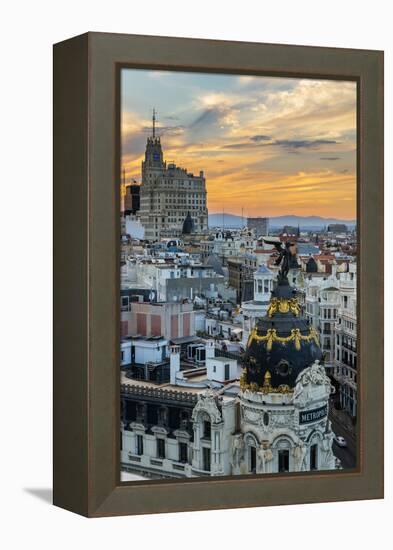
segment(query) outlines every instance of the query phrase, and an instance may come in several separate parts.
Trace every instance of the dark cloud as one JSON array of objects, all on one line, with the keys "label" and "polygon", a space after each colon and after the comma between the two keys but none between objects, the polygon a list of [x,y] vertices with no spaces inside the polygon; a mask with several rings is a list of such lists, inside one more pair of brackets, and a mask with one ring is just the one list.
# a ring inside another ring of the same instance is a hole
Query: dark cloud
[{"label": "dark cloud", "polygon": [[247,142],[243,142],[241,143],[237,143],[224,145],[222,148],[223,149],[239,149],[255,147],[256,146]]},{"label": "dark cloud", "polygon": [[210,124],[214,123],[219,119],[220,115],[220,110],[216,108],[210,108],[205,110],[192,122],[190,126],[191,128],[204,125],[206,124]]},{"label": "dark cloud", "polygon": [[[222,149],[238,149],[260,147],[279,146],[285,148],[289,154],[297,154],[300,149],[315,149],[324,145],[328,145],[337,144],[338,142],[334,140],[326,140],[322,139],[314,140],[275,140],[270,137],[271,136],[259,135],[248,138],[255,143],[244,142],[224,145]],[[325,157],[324,160],[338,160],[340,157]]]},{"label": "dark cloud", "polygon": [[303,148],[310,149],[318,147],[322,145],[326,145],[337,144],[338,142],[334,140],[328,140],[321,139],[317,140],[276,140],[274,144],[281,146],[285,148],[292,148],[299,149]]},{"label": "dark cloud", "polygon": [[[156,131],[157,135],[169,134],[170,135],[178,135],[184,132],[184,126],[178,125],[180,126],[162,126],[156,127]],[[144,132],[151,132],[151,127],[144,126],[143,129]]]},{"label": "dark cloud", "polygon": [[132,133],[123,137],[122,142],[122,150],[123,154],[140,155],[142,154],[145,148],[146,144],[146,135],[140,132]]},{"label": "dark cloud", "polygon": [[215,106],[209,107],[203,110],[197,117],[189,126],[190,129],[196,129],[203,128],[208,125],[213,125],[218,123],[223,124],[221,123],[227,124],[225,121],[225,117],[233,112],[237,112],[240,108],[242,109],[247,107],[250,102],[243,102],[230,106],[223,104]]},{"label": "dark cloud", "polygon": [[341,170],[340,173],[345,174],[349,172],[349,170],[347,169],[343,169],[345,170]]},{"label": "dark cloud", "polygon": [[267,141],[271,141],[273,139],[269,136],[265,135],[254,135],[256,136],[251,136],[250,139],[255,142]]},{"label": "dark cloud", "polygon": [[335,161],[340,159],[340,157],[320,157],[320,160]]}]

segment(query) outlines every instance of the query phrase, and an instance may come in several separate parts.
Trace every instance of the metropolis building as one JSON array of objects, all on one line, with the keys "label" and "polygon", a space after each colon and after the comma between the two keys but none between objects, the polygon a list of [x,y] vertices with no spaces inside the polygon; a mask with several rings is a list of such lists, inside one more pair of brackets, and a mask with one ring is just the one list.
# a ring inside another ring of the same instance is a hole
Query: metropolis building
[{"label": "metropolis building", "polygon": [[183,225],[188,216],[192,218],[194,233],[204,233],[208,227],[208,217],[205,176],[201,170],[198,177],[173,163],[167,164],[164,160],[160,137],[156,137],[155,126],[155,114],[153,113],[152,135],[147,140],[144,162],[142,160],[142,183],[140,189],[140,220],[145,230],[145,240],[158,240],[163,237],[176,237],[181,236]]},{"label": "metropolis building", "polygon": [[168,342],[168,378],[157,383],[149,379],[149,368],[145,368],[145,376],[134,379],[132,373],[136,370],[132,364],[122,372],[121,384],[121,470],[157,477],[185,477],[251,474],[335,469],[339,464],[332,451],[334,435],[329,417],[329,397],[334,390],[324,370],[318,332],[302,316],[295,289],[289,285],[285,272],[281,271],[271,294],[266,314],[257,320],[250,333],[245,354],[239,362],[232,358],[217,356],[213,341],[209,340],[193,344],[205,349],[204,368],[181,364],[181,343]]}]

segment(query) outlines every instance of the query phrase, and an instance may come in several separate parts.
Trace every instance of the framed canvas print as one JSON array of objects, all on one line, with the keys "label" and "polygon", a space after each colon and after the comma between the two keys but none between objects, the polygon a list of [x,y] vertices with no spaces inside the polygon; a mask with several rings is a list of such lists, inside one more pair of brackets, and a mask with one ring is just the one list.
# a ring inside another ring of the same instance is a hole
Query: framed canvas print
[{"label": "framed canvas print", "polygon": [[383,52],[98,33],[87,33],[54,46],[54,504],[91,517],[330,501],[383,498]]}]

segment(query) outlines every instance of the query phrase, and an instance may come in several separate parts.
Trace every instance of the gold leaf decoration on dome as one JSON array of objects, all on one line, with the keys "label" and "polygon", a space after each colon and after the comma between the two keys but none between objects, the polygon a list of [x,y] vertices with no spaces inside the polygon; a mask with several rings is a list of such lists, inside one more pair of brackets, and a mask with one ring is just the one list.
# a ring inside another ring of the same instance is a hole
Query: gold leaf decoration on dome
[{"label": "gold leaf decoration on dome", "polygon": [[270,393],[276,393],[285,394],[292,393],[293,391],[290,387],[289,385],[283,384],[280,385],[276,388],[272,387],[271,384],[271,375],[269,371],[267,370],[265,374],[264,379],[263,385],[260,389],[260,393],[261,392],[265,394]]},{"label": "gold leaf decoration on dome", "polygon": [[280,393],[286,394],[287,393],[292,393],[293,391],[290,387],[289,385],[283,384],[277,388],[277,392]]},{"label": "gold leaf decoration on dome", "polygon": [[269,371],[266,371],[264,378],[263,386],[258,386],[258,384],[254,382],[250,384],[247,383],[247,373],[246,369],[243,369],[240,379],[240,386],[242,391],[248,390],[253,392],[257,392],[265,394],[272,393],[288,394],[294,391],[287,384],[282,384],[275,388],[271,386],[271,375]]},{"label": "gold leaf decoration on dome", "polygon": [[275,314],[279,312],[284,314],[290,312],[295,316],[299,316],[300,312],[300,306],[296,298],[287,299],[281,298],[272,298],[269,305],[267,312],[268,316],[271,317]]},{"label": "gold leaf decoration on dome", "polygon": [[294,340],[296,350],[301,350],[301,341],[310,342],[312,339],[319,346],[319,341],[318,334],[315,329],[311,327],[308,335],[301,335],[300,329],[296,328],[292,329],[290,335],[285,337],[278,336],[276,329],[268,329],[266,335],[258,335],[257,330],[254,328],[249,337],[248,346],[254,341],[259,342],[266,342],[266,347],[267,351],[271,351],[273,343],[274,342],[280,343],[284,345]]},{"label": "gold leaf decoration on dome", "polygon": [[243,391],[250,388],[247,382],[247,372],[244,368],[240,377],[240,386]]},{"label": "gold leaf decoration on dome", "polygon": [[269,371],[267,370],[264,376],[264,380],[263,385],[261,389],[262,393],[268,393],[270,392],[272,388],[270,383],[271,377],[271,375]]}]

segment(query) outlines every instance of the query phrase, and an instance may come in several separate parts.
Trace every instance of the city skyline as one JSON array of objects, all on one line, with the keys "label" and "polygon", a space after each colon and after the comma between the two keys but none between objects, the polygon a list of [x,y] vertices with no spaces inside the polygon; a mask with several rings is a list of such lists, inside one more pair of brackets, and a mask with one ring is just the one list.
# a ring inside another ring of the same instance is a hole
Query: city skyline
[{"label": "city skyline", "polygon": [[199,170],[204,170],[207,184],[209,213],[223,212],[246,216],[312,215],[350,220],[356,218],[356,84],[351,82],[189,73],[122,69],[121,94],[122,166],[125,170],[127,180],[140,180],[141,165],[147,138],[151,129],[151,117],[153,106],[158,110],[158,133],[161,137],[165,159],[199,175]]}]

